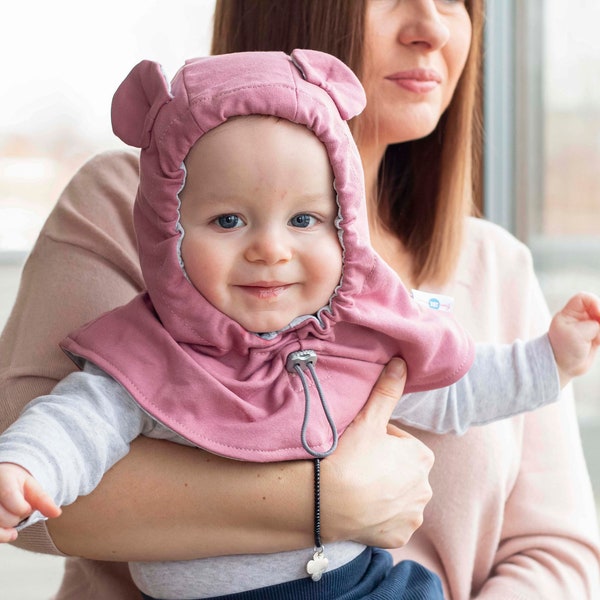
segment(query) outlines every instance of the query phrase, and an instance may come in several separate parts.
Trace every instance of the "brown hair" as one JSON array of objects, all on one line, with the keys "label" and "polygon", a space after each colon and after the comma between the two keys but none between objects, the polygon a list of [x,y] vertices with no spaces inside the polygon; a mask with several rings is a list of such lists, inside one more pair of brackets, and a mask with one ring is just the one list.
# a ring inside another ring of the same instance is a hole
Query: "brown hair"
[{"label": "brown hair", "polygon": [[[481,136],[480,63],[483,22],[483,0],[469,0],[466,4],[472,22],[473,40],[467,62],[453,98],[435,130],[423,139],[389,146],[380,167],[378,187],[380,221],[398,236],[413,258],[413,276],[417,285],[425,281],[444,282],[450,277],[455,268],[463,240],[464,217],[473,212],[473,194],[480,191]],[[212,48],[212,54],[254,50],[281,50],[289,53],[295,48],[310,48],[330,53],[341,59],[361,77],[363,68],[365,16],[367,0],[216,0]],[[355,135],[360,132],[359,116],[352,125]]]}]

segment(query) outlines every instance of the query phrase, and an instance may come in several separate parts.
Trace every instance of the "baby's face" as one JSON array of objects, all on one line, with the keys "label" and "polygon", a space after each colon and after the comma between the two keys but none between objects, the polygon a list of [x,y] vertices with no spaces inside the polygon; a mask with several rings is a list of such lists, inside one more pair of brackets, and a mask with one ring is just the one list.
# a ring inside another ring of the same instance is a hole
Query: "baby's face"
[{"label": "baby's face", "polygon": [[181,193],[181,224],[185,232],[181,248],[186,273],[199,292],[218,309],[251,332],[270,332],[280,330],[300,315],[313,314],[327,304],[341,277],[342,252],[335,222],[338,213],[331,168],[325,148],[315,135],[303,126],[268,117],[251,116],[232,119],[203,136],[191,150],[186,160],[187,176],[185,186]]}]

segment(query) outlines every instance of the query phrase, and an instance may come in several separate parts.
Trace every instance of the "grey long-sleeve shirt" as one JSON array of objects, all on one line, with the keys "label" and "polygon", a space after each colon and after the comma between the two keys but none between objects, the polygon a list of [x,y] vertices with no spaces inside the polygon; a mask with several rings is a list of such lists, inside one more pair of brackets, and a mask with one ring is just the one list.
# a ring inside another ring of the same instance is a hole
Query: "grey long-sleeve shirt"
[{"label": "grey long-sleeve shirt", "polygon": [[[27,469],[59,505],[63,506],[92,491],[109,468],[128,453],[130,442],[140,434],[190,445],[187,441],[145,413],[122,386],[94,365],[88,363],[83,371],[73,373],[57,385],[51,394],[32,401],[19,419],[0,438],[0,462],[13,462]],[[453,386],[427,392],[407,394],[400,399],[392,415],[393,422],[439,433],[462,433],[472,426],[484,424],[543,406],[559,397],[558,373],[549,341],[546,335],[531,341],[499,346],[487,344],[478,345],[474,364],[469,373]],[[146,594],[157,597],[200,598],[234,593],[305,577],[305,564],[312,553],[311,549],[267,555],[242,555],[176,562],[130,564],[134,581]],[[361,552],[365,546],[352,542],[339,542],[326,547],[331,569],[343,565]],[[27,526],[43,517],[35,513],[22,526]]]}]

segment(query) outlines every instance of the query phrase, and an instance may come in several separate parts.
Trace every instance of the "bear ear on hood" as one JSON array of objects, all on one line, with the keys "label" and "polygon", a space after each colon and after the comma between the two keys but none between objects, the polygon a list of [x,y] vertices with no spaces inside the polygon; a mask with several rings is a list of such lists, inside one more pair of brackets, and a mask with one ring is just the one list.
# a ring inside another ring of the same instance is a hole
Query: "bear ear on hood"
[{"label": "bear ear on hood", "polygon": [[144,60],[136,65],[130,72],[114,94],[111,107],[111,116],[113,132],[123,141],[127,144],[139,148],[146,148],[150,142],[150,134],[156,117],[161,107],[172,99],[170,87],[160,64],[148,60]]},{"label": "bear ear on hood", "polygon": [[348,120],[360,114],[366,105],[366,98],[364,90],[360,82],[352,70],[341,61],[332,55],[319,51],[304,49],[294,49],[291,54],[292,60],[307,81],[322,88],[333,100],[342,118]]}]

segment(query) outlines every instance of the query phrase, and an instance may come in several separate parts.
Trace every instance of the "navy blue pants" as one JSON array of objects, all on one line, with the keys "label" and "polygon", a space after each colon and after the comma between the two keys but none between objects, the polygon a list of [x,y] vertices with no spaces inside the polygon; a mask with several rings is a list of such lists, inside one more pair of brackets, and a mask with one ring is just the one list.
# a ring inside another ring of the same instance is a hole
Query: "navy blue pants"
[{"label": "navy blue pants", "polygon": [[[218,600],[357,600],[361,599],[378,600],[443,600],[442,586],[438,576],[419,564],[412,561],[403,561],[393,567],[391,555],[386,551],[375,548],[368,548],[348,564],[324,574],[320,581],[314,582],[308,577],[302,579],[240,593],[218,596]],[[143,594],[144,600],[157,600],[150,597]]]}]

